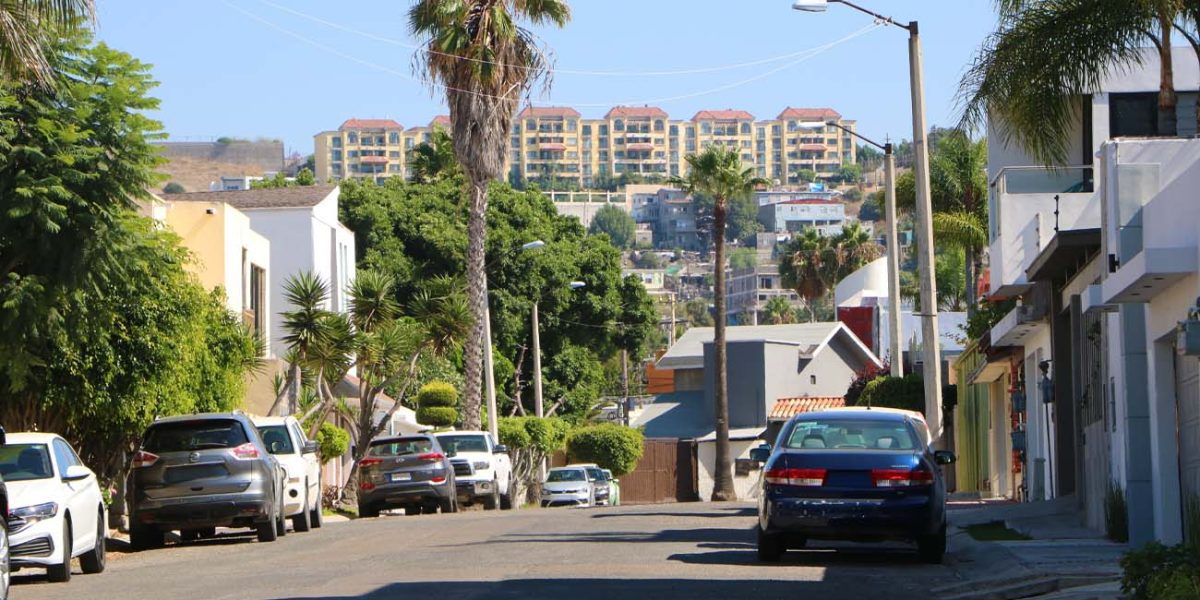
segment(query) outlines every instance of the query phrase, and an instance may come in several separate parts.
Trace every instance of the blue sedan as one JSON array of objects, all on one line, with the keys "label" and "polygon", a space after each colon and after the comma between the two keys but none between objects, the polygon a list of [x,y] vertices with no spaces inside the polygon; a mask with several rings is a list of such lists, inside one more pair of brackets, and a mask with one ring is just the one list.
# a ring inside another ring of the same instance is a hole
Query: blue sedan
[{"label": "blue sedan", "polygon": [[940,564],[946,551],[946,489],[940,467],[955,462],[953,453],[931,449],[928,429],[920,413],[877,408],[828,410],[797,415],[783,426],[774,449],[765,444],[752,450],[752,458],[764,463],[763,489],[759,499],[757,537],[758,557],[764,561],[777,561],[788,548],[802,548],[809,539],[873,542],[896,540],[915,542],[922,560]]}]

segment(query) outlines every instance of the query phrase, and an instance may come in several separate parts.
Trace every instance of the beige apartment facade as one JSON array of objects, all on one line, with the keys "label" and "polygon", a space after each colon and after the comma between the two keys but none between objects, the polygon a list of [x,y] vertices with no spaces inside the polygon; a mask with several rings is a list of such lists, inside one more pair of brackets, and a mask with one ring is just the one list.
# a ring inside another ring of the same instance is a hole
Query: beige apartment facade
[{"label": "beige apartment facade", "polygon": [[[598,119],[587,119],[571,107],[527,107],[513,121],[510,152],[505,169],[511,182],[537,182],[545,189],[605,188],[614,181],[654,181],[688,172],[686,157],[711,145],[721,145],[737,151],[745,164],[754,166],[757,175],[786,186],[803,184],[803,171],[812,171],[819,180],[836,175],[842,166],[857,161],[856,148],[850,135],[826,123],[833,122],[854,131],[857,125],[830,108],[787,108],[773,119],[759,120],[746,110],[701,110],[688,120],[672,119],[662,108],[618,106]],[[315,135],[315,159],[318,179],[337,181],[348,178],[382,180],[395,175],[407,175],[407,155],[414,146],[428,140],[433,127],[450,125],[448,117],[438,116],[427,126],[406,129],[393,120],[350,119],[337,129]]]}]

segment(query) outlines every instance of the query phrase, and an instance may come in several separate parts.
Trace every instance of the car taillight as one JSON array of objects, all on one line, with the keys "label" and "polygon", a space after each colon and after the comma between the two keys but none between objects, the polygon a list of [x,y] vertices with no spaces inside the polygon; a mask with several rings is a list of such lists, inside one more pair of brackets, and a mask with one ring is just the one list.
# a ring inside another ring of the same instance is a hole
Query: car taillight
[{"label": "car taillight", "polygon": [[376,487],[375,484],[369,481],[363,481],[359,483],[359,489],[367,491],[374,489]]},{"label": "car taillight", "polygon": [[439,461],[445,459],[445,454],[438,452],[430,452],[428,453],[424,453],[417,456],[418,460],[437,460]]},{"label": "car taillight", "polygon": [[768,470],[765,474],[766,481],[771,484],[810,487],[816,487],[823,486],[826,478],[826,470],[809,468],[802,469],[794,468],[774,468]]},{"label": "car taillight", "polygon": [[447,478],[443,476],[436,476],[431,479],[431,482],[435,484],[440,484],[445,482]]},{"label": "car taillight", "polygon": [[377,465],[382,464],[383,460],[379,458],[363,458],[358,463],[360,468],[365,468]]},{"label": "car taillight", "polygon": [[872,469],[871,477],[875,487],[907,487],[927,485],[931,484],[934,479],[933,473],[923,468],[919,467],[914,469]]},{"label": "car taillight", "polygon": [[151,466],[159,460],[159,456],[145,451],[139,451],[134,455],[132,463],[132,468],[142,468]]},{"label": "car taillight", "polygon": [[259,452],[252,442],[248,442],[231,449],[231,452],[234,457],[241,460],[259,459]]}]

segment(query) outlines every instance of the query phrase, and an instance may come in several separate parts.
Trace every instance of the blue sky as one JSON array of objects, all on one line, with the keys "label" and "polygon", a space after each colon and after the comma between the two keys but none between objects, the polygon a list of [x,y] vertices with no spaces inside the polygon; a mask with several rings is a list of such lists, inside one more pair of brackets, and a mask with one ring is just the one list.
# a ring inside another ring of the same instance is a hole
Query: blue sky
[{"label": "blue sky", "polygon": [[[564,30],[535,30],[555,52],[557,72],[549,95],[535,95],[534,103],[575,105],[587,117],[603,115],[609,105],[654,102],[676,118],[689,118],[699,109],[741,108],[761,118],[772,118],[786,106],[828,106],[859,122],[860,131],[870,136],[912,137],[905,32],[890,26],[864,31],[871,18],[836,4],[824,15],[791,11],[789,0],[573,0],[574,19]],[[310,153],[314,133],[335,128],[346,118],[394,118],[407,127],[427,124],[433,115],[445,112],[441,96],[414,78],[406,12],[411,2],[386,0],[99,0],[99,38],[153,65],[162,107],[156,116],[175,139],[225,136],[282,138],[290,151]],[[924,44],[928,123],[948,125],[956,118],[955,95],[959,78],[995,19],[991,0],[861,0],[862,4],[902,21],[919,20]],[[687,74],[646,74],[692,70]]]}]

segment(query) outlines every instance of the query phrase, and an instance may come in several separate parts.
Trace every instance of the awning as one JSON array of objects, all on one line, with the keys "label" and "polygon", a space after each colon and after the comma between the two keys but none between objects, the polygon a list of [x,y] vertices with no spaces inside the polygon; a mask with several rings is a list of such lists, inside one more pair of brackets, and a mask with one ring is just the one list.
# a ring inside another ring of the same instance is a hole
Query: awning
[{"label": "awning", "polygon": [[1099,228],[1058,231],[1025,271],[1029,281],[1067,281],[1081,270],[1089,261],[1092,256],[1100,250],[1101,242],[1101,234]]}]

